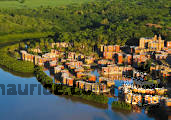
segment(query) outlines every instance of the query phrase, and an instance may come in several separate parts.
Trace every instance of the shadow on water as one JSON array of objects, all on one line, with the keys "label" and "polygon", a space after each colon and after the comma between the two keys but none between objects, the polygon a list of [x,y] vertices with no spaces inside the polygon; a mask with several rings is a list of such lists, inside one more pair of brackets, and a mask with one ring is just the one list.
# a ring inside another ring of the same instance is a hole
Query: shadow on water
[{"label": "shadow on water", "polygon": [[74,103],[78,103],[77,102],[85,104],[92,106],[96,108],[103,109],[108,109],[108,105],[106,104],[102,104],[90,101],[82,99],[82,98],[77,97],[73,96],[62,95],[58,95],[56,96],[62,97],[66,99],[70,100]]},{"label": "shadow on water", "polygon": [[168,55],[167,59],[166,57],[166,61],[171,67],[171,55]]},{"label": "shadow on water", "polygon": [[[62,95],[56,94],[52,92],[51,88],[47,87],[42,85],[44,88],[50,92],[51,92],[51,94],[56,96],[64,98],[68,100],[70,100],[74,103],[79,103],[77,102],[85,104],[92,106],[96,108],[103,109],[108,109],[108,104],[102,104],[92,101],[86,100],[82,98],[75,96]],[[41,81],[40,84],[42,84]]]},{"label": "shadow on water", "polygon": [[7,67],[0,65],[0,68],[6,72],[8,72],[15,76],[21,77],[24,78],[29,78],[34,77],[34,74],[32,73],[24,73],[16,72],[7,68]]},{"label": "shadow on water", "polygon": [[114,108],[112,108],[113,113],[114,112],[121,113],[127,115],[131,114],[133,112],[130,110],[126,110]]},{"label": "shadow on water", "polygon": [[[65,98],[66,99],[71,100],[73,102],[79,102],[85,104],[87,104],[94,107],[102,109],[107,109],[108,107],[108,105],[104,105],[94,102],[82,99],[78,97],[73,96],[61,95],[56,95],[52,93],[53,95]],[[24,78],[29,78],[34,77],[34,74],[24,73],[15,72],[9,69],[4,66],[0,65],[0,67],[3,71],[11,73],[12,75]],[[43,86],[46,90],[47,88]]]},{"label": "shadow on water", "polygon": [[[78,97],[72,96],[63,95],[59,95],[51,94],[53,95],[70,100],[74,103],[80,103],[84,104],[100,109],[109,109],[108,104],[104,105],[106,104],[101,104],[94,102],[86,100],[83,99]],[[147,110],[147,114],[149,118],[154,118],[158,120],[158,119],[162,119],[164,120],[168,118],[168,115],[166,111],[165,112],[165,108],[161,107],[153,107],[155,106],[151,107]],[[15,76],[18,76],[24,78],[29,78],[35,76],[32,74],[26,74],[15,72],[6,68],[7,67],[1,66],[0,65],[0,69],[1,67],[3,71],[8,72]],[[116,109],[112,108],[112,111],[118,113],[125,114],[123,115],[128,115],[132,113],[133,111],[129,111],[118,109]],[[138,113],[142,111],[138,109],[136,109],[136,110],[134,109],[134,112]],[[43,88],[47,89],[46,87]]]},{"label": "shadow on water", "polygon": [[154,106],[150,106],[147,111],[147,113],[148,117],[153,118],[155,118],[157,120],[168,120],[169,115],[165,108],[166,107],[161,106],[157,105],[159,106],[155,105]]}]

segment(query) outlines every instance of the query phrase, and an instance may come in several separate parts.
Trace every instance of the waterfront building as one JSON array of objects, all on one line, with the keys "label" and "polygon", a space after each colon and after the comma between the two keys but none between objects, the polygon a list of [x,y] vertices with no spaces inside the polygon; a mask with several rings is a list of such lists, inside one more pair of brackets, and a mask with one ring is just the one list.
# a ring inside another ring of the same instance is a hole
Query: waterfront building
[{"label": "waterfront building", "polygon": [[102,83],[100,83],[100,92],[107,92],[107,88],[106,84]]},{"label": "waterfront building", "polygon": [[69,86],[73,86],[74,80],[73,78],[69,77],[67,79],[67,85]]},{"label": "waterfront building", "polygon": [[125,94],[125,102],[131,104],[132,102],[132,93],[129,93]]},{"label": "waterfront building", "polygon": [[69,73],[62,72],[61,79],[62,77],[62,83],[65,85],[67,85],[67,78],[69,78]]},{"label": "waterfront building", "polygon": [[100,87],[98,83],[92,83],[92,92],[99,93],[100,89]]},{"label": "waterfront building", "polygon": [[87,82],[83,81],[76,81],[76,87],[77,87],[84,90],[85,88],[85,83]]},{"label": "waterfront building", "polygon": [[142,103],[142,96],[139,94],[132,94],[132,104],[136,104],[141,105]]},{"label": "waterfront building", "polygon": [[[125,102],[132,104],[140,105],[141,106],[143,104],[153,105],[156,104],[161,103],[162,99],[160,96],[156,95],[152,96],[154,95],[144,95],[131,93],[127,93],[126,95],[125,93]],[[167,101],[167,98],[164,98],[164,101]],[[144,99],[144,104],[142,100]]]},{"label": "waterfront building", "polygon": [[92,91],[92,83],[90,83],[86,82],[85,85],[85,91]]},{"label": "waterfront building", "polygon": [[102,74],[104,75],[108,75],[111,74],[109,75],[115,74],[119,75],[120,74],[121,75],[126,74],[132,71],[133,70],[131,66],[118,66],[114,64],[115,65],[109,65],[106,67],[102,67]]},{"label": "waterfront building", "polygon": [[32,62],[37,65],[43,66],[44,65],[44,61],[45,62],[48,60],[44,60],[41,56],[35,55],[30,54],[23,50],[20,51],[21,55],[21,59],[24,61],[28,61]]}]

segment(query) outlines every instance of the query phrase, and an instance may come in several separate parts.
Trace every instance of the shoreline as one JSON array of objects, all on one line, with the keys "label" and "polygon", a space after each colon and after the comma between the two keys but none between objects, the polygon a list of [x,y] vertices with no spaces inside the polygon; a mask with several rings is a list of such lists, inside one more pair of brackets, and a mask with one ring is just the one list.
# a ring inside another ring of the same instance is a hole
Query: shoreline
[{"label": "shoreline", "polygon": [[12,73],[11,74],[19,77],[28,78],[35,77],[33,73],[29,73],[21,72],[14,71],[10,69],[4,65],[1,65],[0,63],[0,68],[6,72]]},{"label": "shoreline", "polygon": [[[53,95],[59,95],[54,93],[55,92],[51,86],[51,88],[47,88],[47,84],[42,84],[42,81],[39,81],[37,77],[35,75],[34,73],[35,69],[31,69],[33,70],[31,72],[27,72],[22,70],[22,66],[24,68],[28,68],[24,66],[28,64],[30,64],[34,66],[34,64],[30,62],[20,61],[19,61],[16,59],[8,55],[7,52],[8,47],[10,48],[11,46],[12,45],[4,47],[0,48],[0,54],[1,52],[0,56],[1,60],[0,65],[1,69],[4,69],[2,70],[7,71],[14,75],[22,77],[36,77],[36,78],[44,87],[51,90]],[[101,105],[103,104],[103,108],[106,108],[108,105],[106,101],[104,104],[104,101],[99,102],[98,100],[98,102],[94,100],[93,99],[89,100],[85,97],[87,97],[87,95],[81,97],[80,95],[67,95],[63,94],[65,95],[61,95],[65,97],[70,97],[74,99],[78,99],[85,102],[86,103],[90,102],[96,106]],[[21,64],[19,65],[20,69],[16,70],[15,68],[18,68],[18,66],[13,66],[10,64],[5,64],[7,63],[11,62],[9,63],[16,63],[14,62]],[[67,88],[71,88],[69,87],[67,86]],[[109,99],[106,97],[105,97],[105,98]],[[11,59],[6,59],[9,58]],[[23,65],[24,63],[25,65]],[[54,85],[53,83],[52,85]],[[64,86],[63,84],[62,86]]]},{"label": "shoreline", "polygon": [[22,61],[17,60],[17,59],[12,57],[8,55],[7,51],[8,47],[4,47],[6,48],[0,48],[0,66],[6,67],[4,68],[7,69],[10,71],[21,74],[33,74],[34,72],[34,64],[30,62]]},{"label": "shoreline", "polygon": [[108,97],[107,97],[103,95],[98,95],[92,92],[87,92],[75,87],[71,87],[57,84],[53,83],[53,82],[52,78],[47,75],[42,71],[41,67],[37,66],[35,66],[35,72],[34,72],[37,79],[40,83],[42,83],[43,86],[51,91],[52,91],[53,94],[58,95],[65,95],[75,97],[88,101],[92,101],[92,102],[101,104],[106,105],[108,104]]}]

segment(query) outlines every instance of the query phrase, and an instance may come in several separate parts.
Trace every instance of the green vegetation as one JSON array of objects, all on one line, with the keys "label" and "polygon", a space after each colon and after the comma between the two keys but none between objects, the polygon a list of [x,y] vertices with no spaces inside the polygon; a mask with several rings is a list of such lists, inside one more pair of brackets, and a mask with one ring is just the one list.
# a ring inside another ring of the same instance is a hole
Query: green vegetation
[{"label": "green vegetation", "polygon": [[61,6],[73,4],[77,4],[80,3],[78,4],[84,3],[90,1],[94,1],[92,0],[0,0],[0,8],[33,8],[43,6],[47,6],[52,7]]},{"label": "green vegetation", "polygon": [[[40,81],[43,85],[52,85],[53,83],[53,81],[51,77],[50,77],[45,73],[44,73],[42,68],[36,65],[35,65],[34,69],[34,73],[38,81]],[[51,87],[52,87],[53,86],[51,86]]]},{"label": "green vegetation", "polygon": [[[155,34],[161,34],[162,38],[169,41],[171,37],[170,31],[171,27],[171,12],[170,8],[171,2],[170,0],[103,0],[68,0],[70,1],[64,0],[0,0],[0,44],[14,42],[26,39],[31,40],[26,42],[28,46],[28,51],[31,52],[31,48],[39,47],[44,53],[50,50],[49,43],[54,42],[68,42],[73,45],[62,51],[73,51],[85,54],[86,55],[90,55],[94,52],[98,52],[99,44],[137,45],[140,37],[151,37]],[[53,83],[52,79],[43,72],[42,69],[37,66],[34,67],[33,63],[18,60],[17,45],[8,49],[8,47],[0,49],[0,65],[6,66],[9,69],[19,72],[26,72],[30,73],[34,70],[37,78],[42,84],[48,87],[58,94],[65,94],[79,97],[88,100],[106,104],[108,102],[108,98],[103,95],[96,95],[93,93],[86,92],[76,88],[61,85],[57,85]],[[131,106],[122,102],[113,102],[112,107],[115,108],[122,108],[130,110]],[[149,61],[141,67],[144,71],[149,72],[151,62]],[[35,42],[34,38],[38,38]]]},{"label": "green vegetation", "polygon": [[[140,37],[151,37],[155,34],[161,34],[162,38],[167,40],[171,40],[170,37],[171,18],[170,15],[170,0],[133,0],[129,1],[125,0],[99,0],[82,4],[77,4],[75,5],[71,4],[67,6],[62,6],[54,7],[49,5],[49,7],[35,7],[36,3],[43,4],[44,3],[39,0],[32,2],[34,8],[24,9],[27,7],[17,9],[9,8],[0,8],[0,35],[29,33],[56,32],[54,39],[56,41],[64,41],[69,42],[74,44],[69,50],[73,50],[85,53],[90,55],[95,49],[93,48],[98,48],[100,44],[113,44],[126,45],[124,44],[133,45],[137,45]],[[156,24],[162,26],[159,28],[154,26],[150,27],[148,23]],[[45,0],[47,4],[48,3],[54,2],[53,0],[49,1]],[[23,3],[25,4],[33,0],[27,0]],[[71,2],[73,0],[69,0],[67,3]],[[14,1],[6,1],[11,3]]]},{"label": "green vegetation", "polygon": [[160,84],[156,81],[158,80],[151,80],[153,79],[148,80],[147,78],[147,81],[152,83],[155,84]]},{"label": "green vegetation", "polygon": [[[151,73],[150,72],[150,68],[153,62],[152,61],[154,60],[150,59],[148,60],[144,63],[142,63],[138,65],[138,69],[142,71],[143,72]],[[150,77],[150,76],[149,75],[149,77]]]},{"label": "green vegetation", "polygon": [[34,65],[33,63],[19,60],[16,58],[11,56],[9,51],[10,47],[4,47],[6,48],[1,48],[0,51],[0,65],[5,66],[6,68],[15,72],[24,73],[33,73],[34,71]]},{"label": "green vegetation", "polygon": [[108,102],[108,98],[106,96],[102,95],[98,95],[92,92],[88,94],[88,93],[77,88],[75,88],[75,91],[78,91],[74,93],[77,93],[72,96],[74,96],[82,98],[86,100],[93,101],[98,103],[107,104]]},{"label": "green vegetation", "polygon": [[22,33],[18,34],[11,34],[0,36],[0,44],[8,43],[13,42],[20,41],[26,39],[31,39],[45,37],[52,35],[55,35],[51,32],[47,32],[45,33],[26,33],[20,34]]},{"label": "green vegetation", "polygon": [[108,97],[107,97],[103,95],[96,95],[95,93],[89,92],[84,91],[79,89],[80,88],[66,86],[61,84],[57,84],[53,83],[52,77],[51,79],[47,74],[43,72],[42,68],[38,66],[35,66],[35,72],[34,70],[35,75],[39,82],[40,81],[44,86],[45,87],[46,87],[52,90],[53,93],[57,95],[66,95],[78,97],[83,99],[99,103],[106,104],[108,103]]},{"label": "green vegetation", "polygon": [[[93,1],[82,4],[73,4],[62,6],[55,7],[58,3],[53,0],[50,1],[44,0],[44,2],[40,0],[35,1],[31,0],[27,0],[23,1],[21,0],[13,1],[1,0],[0,9],[0,44],[14,42],[19,41],[25,39],[29,39],[31,42],[26,45],[29,45],[29,49],[33,48],[37,46],[44,52],[49,51],[50,49],[48,44],[52,42],[59,42],[63,41],[68,42],[72,44],[66,51],[73,51],[85,54],[86,55],[90,55],[94,52],[98,52],[99,45],[102,44],[137,45],[140,37],[150,37],[155,35],[153,34],[161,34],[162,38],[167,40],[171,40],[170,37],[171,18],[170,5],[171,2],[168,0],[133,0],[130,1],[126,0],[101,0]],[[8,3],[15,6],[14,2],[21,5],[27,5],[30,1],[32,8],[23,7],[14,7],[12,8],[7,5],[2,4]],[[160,28],[155,26],[152,27],[145,25],[149,23],[160,25]],[[142,67],[144,70],[149,71],[149,63]],[[39,43],[34,42],[34,38],[38,38]],[[68,4],[73,0],[63,1]],[[38,5],[43,5],[40,7],[35,7]],[[45,2],[48,6],[44,6]],[[53,2],[53,6],[47,4],[52,4]]]},{"label": "green vegetation", "polygon": [[131,110],[132,109],[131,104],[128,104],[124,102],[120,101],[114,101],[112,104],[112,108],[114,108],[126,110]]}]

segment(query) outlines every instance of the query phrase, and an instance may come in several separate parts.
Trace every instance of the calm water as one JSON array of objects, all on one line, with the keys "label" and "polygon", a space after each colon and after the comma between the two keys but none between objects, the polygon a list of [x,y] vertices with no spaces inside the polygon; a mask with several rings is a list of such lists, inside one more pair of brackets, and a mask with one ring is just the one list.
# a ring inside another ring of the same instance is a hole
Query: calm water
[{"label": "calm water", "polygon": [[[80,100],[76,98],[70,98],[61,96],[49,95],[38,95],[38,88],[36,88],[31,96],[29,91],[29,95],[7,95],[7,93],[4,94],[6,95],[2,95],[2,91],[0,88],[0,120],[36,120],[40,119],[43,120],[51,119],[55,120],[109,120],[113,119],[120,120],[128,120],[126,119],[133,120],[141,119],[140,120],[150,119],[150,120],[155,118],[150,118],[142,111],[139,113],[133,112],[127,113],[115,110],[112,110],[109,105],[109,107],[104,107],[101,105],[99,105]],[[18,84],[21,84],[22,90],[24,90],[26,84],[30,85],[31,84],[40,84],[36,79],[35,77],[19,77],[12,74],[1,69],[0,70],[0,84],[4,84],[6,88],[6,92],[9,87],[6,86],[9,84],[15,84],[18,89]],[[41,87],[42,91],[45,88]],[[30,86],[29,89],[30,91]]]}]

